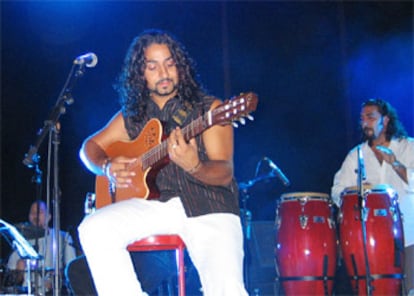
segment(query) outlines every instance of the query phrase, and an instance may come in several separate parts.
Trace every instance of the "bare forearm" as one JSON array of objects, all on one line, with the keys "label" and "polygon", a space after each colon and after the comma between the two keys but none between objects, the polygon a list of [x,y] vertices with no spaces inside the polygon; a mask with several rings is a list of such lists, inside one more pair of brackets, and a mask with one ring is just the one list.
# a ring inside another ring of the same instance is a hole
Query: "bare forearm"
[{"label": "bare forearm", "polygon": [[202,182],[211,185],[219,186],[222,185],[228,185],[231,181],[233,177],[233,166],[230,161],[211,160],[205,161],[200,163],[194,172],[188,171],[188,173]]},{"label": "bare forearm", "polygon": [[99,175],[105,174],[104,173],[102,169],[103,165],[108,158],[104,150],[97,144],[92,140],[87,140],[83,145],[80,151],[80,156],[83,162],[88,169],[92,172]]}]

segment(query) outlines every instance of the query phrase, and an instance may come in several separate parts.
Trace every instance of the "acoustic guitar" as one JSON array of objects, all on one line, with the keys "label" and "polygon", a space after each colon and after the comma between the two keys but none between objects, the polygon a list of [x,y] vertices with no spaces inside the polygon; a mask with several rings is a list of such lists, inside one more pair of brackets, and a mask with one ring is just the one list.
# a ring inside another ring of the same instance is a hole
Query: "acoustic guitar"
[{"label": "acoustic guitar", "polygon": [[[119,201],[135,197],[139,198],[150,199],[159,197],[159,192],[155,184],[156,177],[159,170],[169,162],[167,144],[167,138],[163,133],[163,128],[162,124],[159,120],[154,118],[148,121],[138,136],[135,140],[125,142],[121,141],[111,144],[105,151],[109,158],[113,158],[117,156],[124,156],[139,159],[128,168],[136,172],[129,187],[123,188],[118,188],[105,176],[100,175],[96,177],[95,191],[96,197],[96,208],[100,208]],[[253,117],[249,113],[256,110],[258,99],[256,93],[248,92],[227,100],[212,110],[197,118],[182,128],[184,139],[188,141],[214,125],[221,125],[232,124],[237,127],[236,119],[244,125],[246,118],[253,120]]]}]

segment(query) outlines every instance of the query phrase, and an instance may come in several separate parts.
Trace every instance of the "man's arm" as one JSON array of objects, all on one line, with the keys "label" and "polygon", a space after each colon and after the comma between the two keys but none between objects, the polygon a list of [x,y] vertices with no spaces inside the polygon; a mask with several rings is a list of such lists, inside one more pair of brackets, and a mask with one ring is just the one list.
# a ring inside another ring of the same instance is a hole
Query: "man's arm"
[{"label": "man's arm", "polygon": [[116,180],[117,186],[125,186],[131,182],[130,178],[132,173],[128,169],[128,164],[137,160],[121,156],[111,159],[106,155],[105,150],[112,144],[119,141],[128,141],[130,140],[124,124],[124,120],[120,111],[108,122],[106,126],[85,140],[80,150],[80,157],[87,168],[92,172],[98,175],[106,175]]},{"label": "man's arm", "polygon": [[[233,148],[234,150],[233,127],[230,125],[221,126],[216,124],[202,133],[202,139],[206,149],[208,160],[202,162],[199,158],[196,141],[193,139],[188,143],[185,142],[182,132],[179,128],[171,132],[168,142],[168,150],[171,160],[190,174],[204,183],[211,185],[228,185],[231,181],[233,177]],[[222,101],[215,100],[210,108],[213,109],[219,105]]]},{"label": "man's arm", "polygon": [[331,198],[339,208],[341,204],[341,194],[347,187],[354,186],[356,182],[356,175],[354,163],[356,163],[356,155],[355,150],[351,150],[348,154],[342,164],[341,167],[334,176],[333,185],[331,189]]},{"label": "man's arm", "polygon": [[404,164],[399,161],[394,153],[390,148],[383,146],[376,146],[375,149],[381,153],[384,160],[386,162],[391,165],[393,169],[402,180],[408,185],[407,170]]}]

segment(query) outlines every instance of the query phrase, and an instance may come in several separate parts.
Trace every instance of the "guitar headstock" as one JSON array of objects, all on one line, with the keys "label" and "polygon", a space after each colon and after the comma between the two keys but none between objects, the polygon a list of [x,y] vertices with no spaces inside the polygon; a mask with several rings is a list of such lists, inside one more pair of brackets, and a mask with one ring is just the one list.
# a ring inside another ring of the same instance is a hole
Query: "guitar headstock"
[{"label": "guitar headstock", "polygon": [[235,128],[239,125],[234,121],[238,120],[240,123],[245,124],[245,118],[253,121],[253,116],[250,115],[251,112],[255,111],[258,103],[258,98],[256,94],[252,92],[247,92],[231,98],[230,100],[226,100],[223,104],[220,105],[211,112],[212,116],[212,122],[208,125],[219,124],[223,125],[231,123]]}]

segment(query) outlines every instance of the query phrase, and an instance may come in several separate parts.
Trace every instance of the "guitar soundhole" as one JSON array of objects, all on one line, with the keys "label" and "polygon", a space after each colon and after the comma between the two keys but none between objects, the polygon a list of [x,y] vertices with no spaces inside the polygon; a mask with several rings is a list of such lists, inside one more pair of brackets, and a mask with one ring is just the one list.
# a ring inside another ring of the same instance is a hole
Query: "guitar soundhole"
[{"label": "guitar soundhole", "polygon": [[153,128],[151,128],[145,135],[145,142],[147,147],[152,147],[158,144],[157,141],[157,130]]}]

